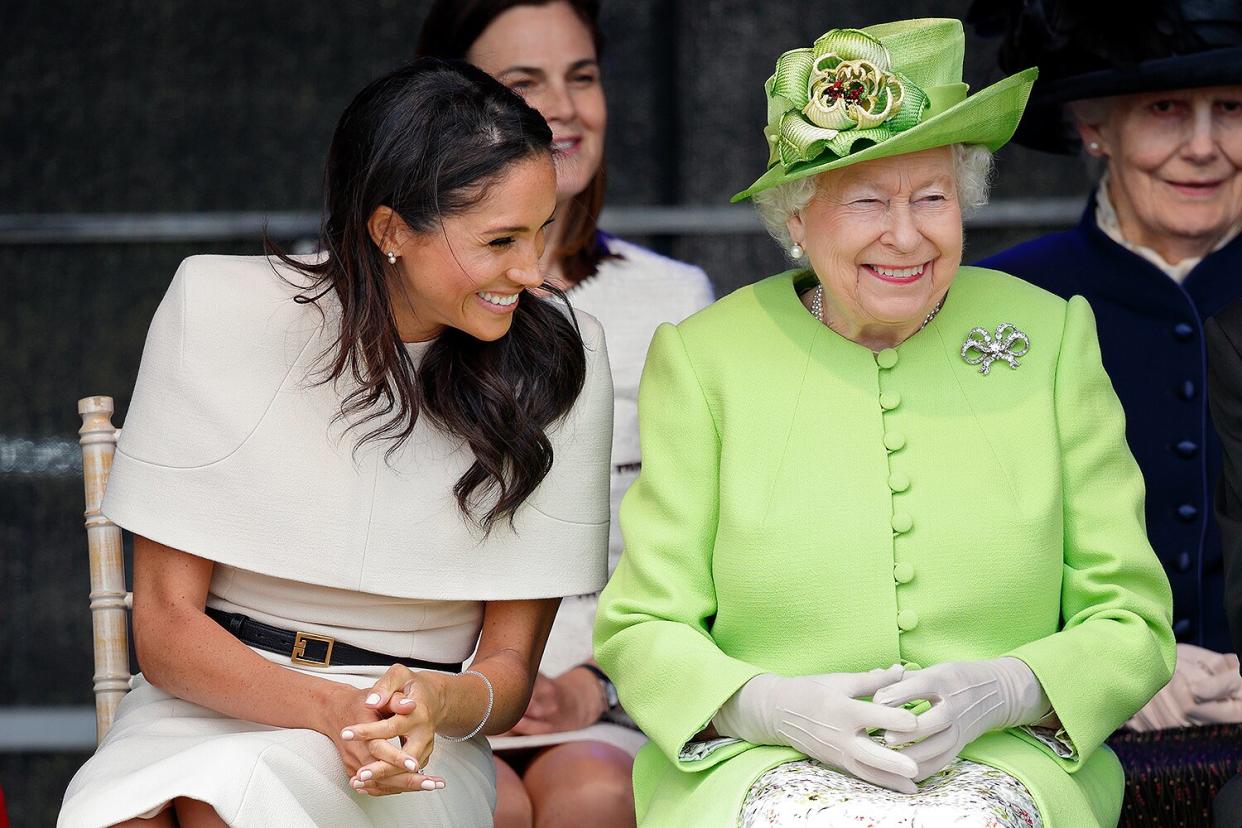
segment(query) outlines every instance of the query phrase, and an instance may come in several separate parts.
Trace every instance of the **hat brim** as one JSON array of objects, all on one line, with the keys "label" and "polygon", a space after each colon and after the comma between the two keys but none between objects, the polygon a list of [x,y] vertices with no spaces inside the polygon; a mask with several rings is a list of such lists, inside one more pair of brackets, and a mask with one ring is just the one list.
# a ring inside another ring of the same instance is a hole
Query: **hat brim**
[{"label": "hat brim", "polygon": [[1242,84],[1242,47],[1231,47],[1145,61],[1132,67],[1107,69],[1059,78],[1041,80],[1036,85],[1027,109],[1027,116],[1020,125],[1014,137],[1015,142],[1036,150],[1065,154],[1076,154],[1080,144],[1074,131],[1067,128],[1062,112],[1064,104],[1078,100],[1216,86]]},{"label": "hat brim", "polygon": [[782,184],[870,160],[915,152],[959,143],[984,145],[993,152],[1008,142],[1016,130],[1038,73],[1037,69],[1031,68],[1008,77],[986,88],[938,114],[888,139],[842,157],[827,153],[819,159],[786,167],[777,163],[746,189],[731,197],[731,204],[745,200],[760,192]]}]

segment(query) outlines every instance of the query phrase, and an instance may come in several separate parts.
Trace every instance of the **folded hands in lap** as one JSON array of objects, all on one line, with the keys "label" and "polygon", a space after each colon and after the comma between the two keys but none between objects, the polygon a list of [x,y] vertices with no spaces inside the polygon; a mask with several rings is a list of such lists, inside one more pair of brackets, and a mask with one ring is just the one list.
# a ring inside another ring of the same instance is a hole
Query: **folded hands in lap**
[{"label": "folded hands in lap", "polygon": [[1146,731],[1213,724],[1242,722],[1242,677],[1239,673],[1238,656],[1232,653],[1219,653],[1190,644],[1178,643],[1177,660],[1173,677],[1167,685],[1125,725],[1130,729],[1142,732]]},{"label": "folded hands in lap", "polygon": [[370,690],[341,689],[338,708],[352,713],[353,717],[337,718],[345,724],[331,737],[351,775],[350,784],[359,793],[375,796],[414,791],[436,790],[445,787],[445,779],[424,773],[434,748],[434,736],[444,707],[439,691],[425,676],[400,665],[393,665]]},{"label": "folded hands in lap", "polygon": [[948,766],[966,745],[987,732],[1036,722],[1052,710],[1046,696],[1030,668],[1018,658],[1009,658],[967,662],[947,662],[907,673],[901,680],[876,692],[873,702],[885,705],[901,705],[918,700],[931,701],[931,707],[916,717],[913,729],[888,728],[884,738],[888,745],[906,745],[901,754],[917,763],[915,782],[921,781]]},{"label": "folded hands in lap", "polygon": [[[908,673],[899,666],[863,673],[840,673],[788,678],[767,673],[753,678],[722,706],[713,721],[719,733],[756,743],[786,745],[871,783],[905,793],[917,792],[916,784],[952,763],[963,747],[987,731],[1036,722],[1051,711],[1048,700],[1031,669],[1016,657],[972,662],[948,662]],[[931,705],[918,716],[902,706],[921,699]],[[877,743],[870,734],[884,730],[884,744]]]},{"label": "folded hands in lap", "polygon": [[597,722],[605,711],[606,704],[597,678],[591,671],[579,666],[553,679],[541,673],[537,676],[530,701],[522,719],[505,735],[535,735],[581,729]]},{"label": "folded hands in lap", "polygon": [[718,733],[758,744],[788,745],[815,759],[848,772],[867,782],[907,793],[915,792],[916,762],[869,739],[869,731],[879,729],[913,730],[917,725],[914,713],[862,700],[901,679],[904,670],[898,665],[888,669],[862,673],[838,673],[792,677],[763,674],[751,679],[723,705],[713,720]]}]

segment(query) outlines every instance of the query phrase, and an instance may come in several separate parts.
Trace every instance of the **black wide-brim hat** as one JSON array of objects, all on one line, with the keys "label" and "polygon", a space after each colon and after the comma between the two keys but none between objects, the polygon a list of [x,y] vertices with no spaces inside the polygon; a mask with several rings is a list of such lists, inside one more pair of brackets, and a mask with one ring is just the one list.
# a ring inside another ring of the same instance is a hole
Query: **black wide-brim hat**
[{"label": "black wide-brim hat", "polygon": [[1071,101],[1130,94],[1225,85],[1242,84],[1242,0],[1133,0],[1124,5],[1092,0],[974,0],[966,18],[980,36],[1003,36],[998,56],[999,67],[1008,72],[1015,67],[1038,66],[1041,72],[1013,141],[1033,149],[1066,154],[1076,153],[1081,143],[1063,106]]}]

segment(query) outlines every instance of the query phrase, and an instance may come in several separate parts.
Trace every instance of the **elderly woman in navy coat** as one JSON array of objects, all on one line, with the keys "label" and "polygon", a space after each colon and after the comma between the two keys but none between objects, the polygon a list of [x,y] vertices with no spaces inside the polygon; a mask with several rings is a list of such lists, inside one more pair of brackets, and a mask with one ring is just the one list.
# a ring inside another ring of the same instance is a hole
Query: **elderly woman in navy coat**
[{"label": "elderly woman in navy coat", "polygon": [[1013,274],[1067,298],[1077,293],[1088,299],[1096,315],[1104,363],[1126,410],[1128,442],[1144,473],[1147,489],[1146,517],[1150,539],[1166,568],[1174,591],[1174,627],[1179,643],[1178,671],[1170,685],[1130,723],[1138,730],[1242,720],[1242,684],[1224,616],[1221,542],[1210,499],[1221,469],[1221,445],[1207,413],[1203,321],[1242,295],[1242,23],[1232,2],[1168,2],[1134,10],[1129,28],[1110,4],[976,2],[970,12],[979,32],[1004,29],[1000,66],[1039,65],[1041,73],[1016,140],[1038,150],[1072,152],[1080,148],[1103,173],[1076,228],[1026,242],[979,263]]}]

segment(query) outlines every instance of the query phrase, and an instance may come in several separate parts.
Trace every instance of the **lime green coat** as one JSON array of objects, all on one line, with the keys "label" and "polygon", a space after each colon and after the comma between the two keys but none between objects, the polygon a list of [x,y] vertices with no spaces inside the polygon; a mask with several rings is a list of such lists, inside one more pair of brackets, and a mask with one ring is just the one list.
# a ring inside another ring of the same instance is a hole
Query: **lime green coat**
[{"label": "lime green coat", "polygon": [[[796,291],[813,284],[805,271],[781,274],[740,290],[680,324],[661,326],[650,348],[639,396],[643,468],[620,508],[626,551],[600,602],[595,638],[598,661],[616,682],[623,705],[652,740],[637,756],[634,777],[639,820],[649,826],[734,826],[745,792],[763,771],[802,756],[790,748],[736,743],[697,761],[680,761],[679,752],[739,687],[761,671],[797,675],[1016,655],[1037,674],[1077,752],[1065,760],[1021,730],[986,733],[961,755],[1007,771],[1027,784],[1049,828],[1115,825],[1122,800],[1123,770],[1103,741],[1168,681],[1174,664],[1170,587],[1144,533],[1142,477],[1125,443],[1122,410],[1101,363],[1092,312],[1080,296],[1067,301],[1003,273],[962,267],[936,320],[893,351],[875,354],[820,325],[801,305]],[[1016,370],[998,361],[985,376],[959,354],[970,330],[1008,322],[1026,332],[1032,344]]]}]

